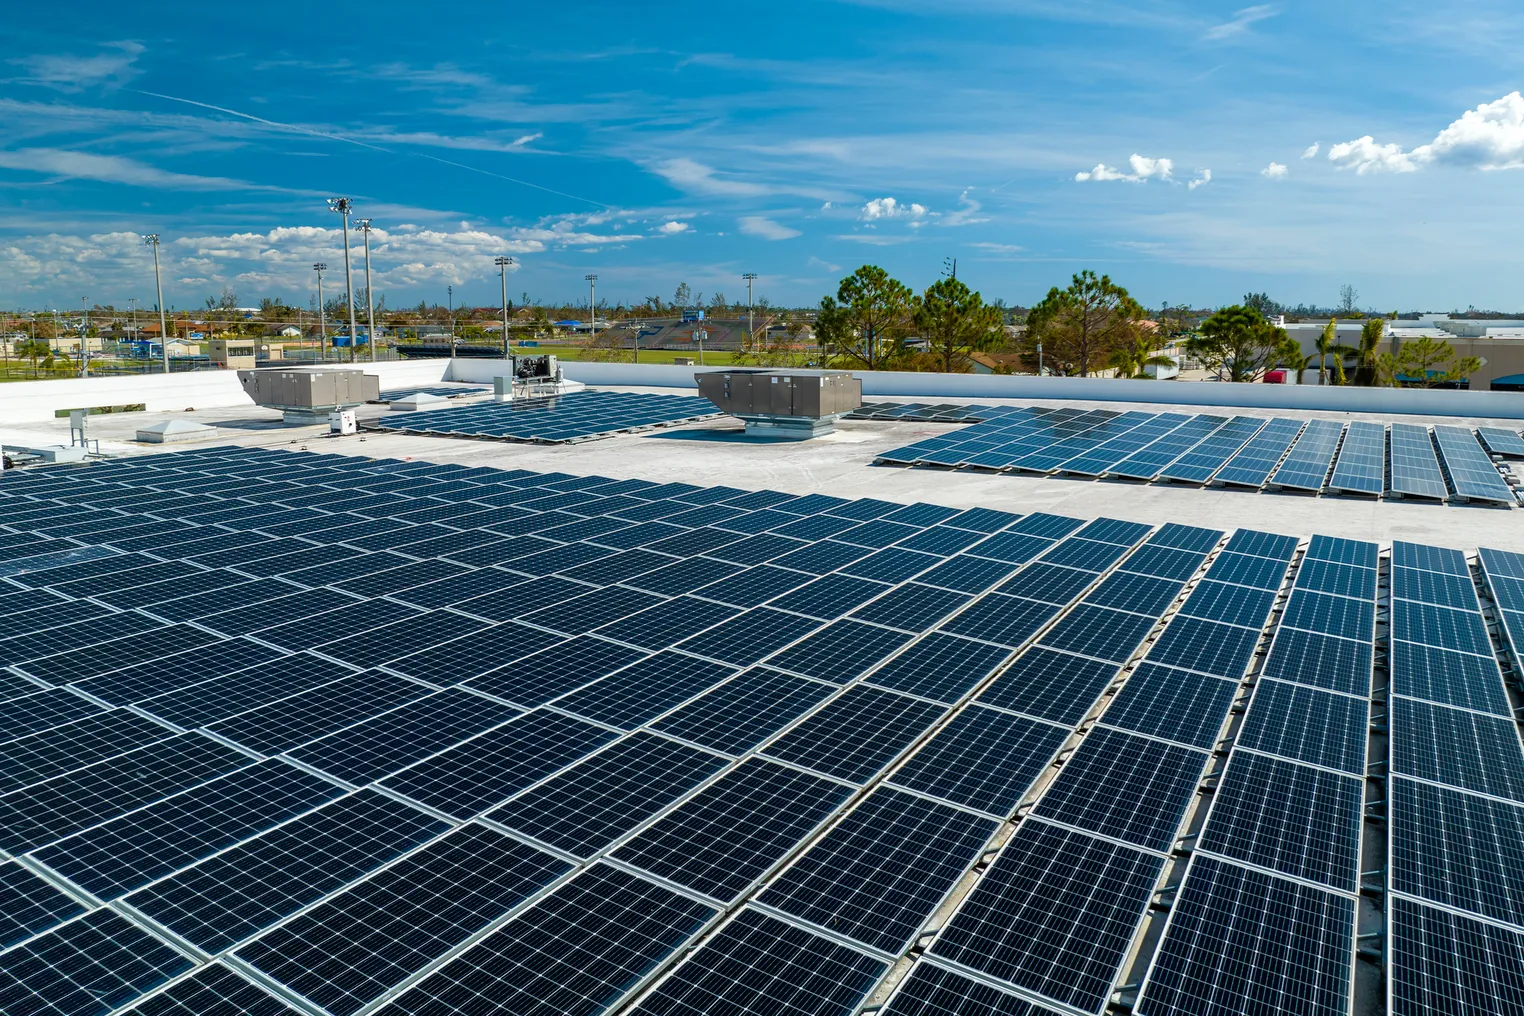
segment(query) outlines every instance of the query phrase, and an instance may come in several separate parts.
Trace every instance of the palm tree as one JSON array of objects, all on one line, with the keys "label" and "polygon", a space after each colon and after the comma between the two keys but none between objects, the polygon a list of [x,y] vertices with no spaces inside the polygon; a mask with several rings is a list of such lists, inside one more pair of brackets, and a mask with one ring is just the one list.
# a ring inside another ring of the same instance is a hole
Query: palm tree
[{"label": "palm tree", "polygon": [[1344,368],[1344,357],[1358,352],[1355,348],[1337,343],[1337,318],[1332,318],[1315,344],[1318,362],[1320,385],[1326,385],[1328,381],[1327,360],[1330,355],[1334,357],[1335,376],[1339,385],[1345,384],[1347,379]]},{"label": "palm tree", "polygon": [[1147,366],[1157,366],[1170,367],[1176,364],[1175,359],[1160,352],[1154,333],[1145,332],[1139,334],[1129,343],[1114,352],[1110,358],[1110,365],[1117,370],[1119,376],[1135,379],[1147,377],[1146,370]]},{"label": "palm tree", "polygon": [[1354,381],[1357,385],[1371,386],[1377,384],[1378,372],[1379,349],[1384,333],[1385,320],[1381,318],[1374,318],[1366,321],[1362,328],[1359,348],[1354,351],[1357,357],[1357,366]]}]

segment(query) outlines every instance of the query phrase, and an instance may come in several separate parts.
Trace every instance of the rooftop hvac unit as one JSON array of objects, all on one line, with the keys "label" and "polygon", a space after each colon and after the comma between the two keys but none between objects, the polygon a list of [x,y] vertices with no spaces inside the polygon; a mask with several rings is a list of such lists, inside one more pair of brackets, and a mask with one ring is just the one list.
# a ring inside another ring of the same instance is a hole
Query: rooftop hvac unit
[{"label": "rooftop hvac unit", "polygon": [[744,420],[748,434],[761,437],[801,440],[833,432],[836,420],[862,405],[860,380],[848,371],[759,369],[695,374],[699,392],[722,411]]}]

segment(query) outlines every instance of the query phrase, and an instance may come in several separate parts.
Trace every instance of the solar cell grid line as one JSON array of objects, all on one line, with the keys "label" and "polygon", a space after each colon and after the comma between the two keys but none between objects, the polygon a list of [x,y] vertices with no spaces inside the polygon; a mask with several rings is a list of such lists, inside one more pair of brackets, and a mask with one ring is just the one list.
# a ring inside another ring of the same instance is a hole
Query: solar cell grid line
[{"label": "solar cell grid line", "polygon": [[703,1016],[718,1012],[743,1016],[810,1013],[819,1016],[847,1016],[855,1010],[889,966],[885,962],[754,909],[746,907],[690,955],[628,1012],[666,1016]]},{"label": "solar cell grid line", "polygon": [[189,733],[156,742],[0,796],[0,848],[18,854],[56,841],[85,828],[126,813],[158,799],[249,765],[254,761],[241,752],[199,734]]},{"label": "solar cell grid line", "polygon": [[1187,808],[1196,796],[1196,787],[1210,757],[1209,753],[1101,726],[1092,729],[1039,800],[1033,814],[1067,825],[1156,851],[1168,851]]},{"label": "solar cell grid line", "polygon": [[761,758],[749,758],[613,851],[611,857],[719,901],[734,901],[768,873],[855,794],[851,785],[817,776]]},{"label": "solar cell grid line", "polygon": [[1141,921],[1164,861],[1162,856],[1028,818],[1021,826],[931,945],[929,955],[1086,1012],[1101,1013],[1113,989],[1137,924]]},{"label": "solar cell grid line", "polygon": [[1449,494],[1428,429],[1421,425],[1393,423],[1390,428],[1390,474],[1391,494],[1399,496],[1409,496],[1445,500]]},{"label": "solar cell grid line", "polygon": [[1524,929],[1524,813],[1523,806],[1396,776],[1391,783],[1391,890]]},{"label": "solar cell grid line", "polygon": [[1336,493],[1380,496],[1385,488],[1386,455],[1386,427],[1381,424],[1355,421],[1349,424],[1328,482],[1329,491]]},{"label": "solar cell grid line", "polygon": [[1517,431],[1501,428],[1482,427],[1477,429],[1477,435],[1485,449],[1492,454],[1512,458],[1524,458],[1524,440]]},{"label": "solar cell grid line", "polygon": [[96,713],[0,744],[0,794],[31,785],[55,776],[172,736],[178,732],[127,709]]},{"label": "solar cell grid line", "polygon": [[0,955],[0,1004],[8,1014],[50,1013],[87,1016],[123,1006],[194,965],[193,960],[107,908],[89,913]]},{"label": "solar cell grid line", "polygon": [[1209,482],[1213,485],[1226,485],[1248,487],[1256,489],[1263,487],[1305,427],[1305,421],[1275,417],[1268,420],[1260,431],[1216,472]]},{"label": "solar cell grid line", "polygon": [[238,949],[238,958],[335,1016],[351,1016],[539,893],[571,870],[572,865],[496,831],[470,824],[450,833]]},{"label": "solar cell grid line", "polygon": [[1268,481],[1269,489],[1288,488],[1313,491],[1322,490],[1344,430],[1344,423],[1337,421],[1315,419],[1308,422],[1295,444]]},{"label": "solar cell grid line", "polygon": [[1517,496],[1504,480],[1488,454],[1482,449],[1470,428],[1450,426],[1435,426],[1432,433],[1457,500],[1474,500],[1511,505],[1517,504]]},{"label": "solar cell grid line", "polygon": [[655,969],[712,921],[719,911],[609,865],[598,864],[580,873],[375,1012],[389,1016],[440,1016],[461,1011],[461,1005],[486,1005],[506,1011],[604,1013],[647,981]]},{"label": "solar cell grid line", "polygon": [[1342,1016],[1353,1010],[1356,902],[1353,898],[1198,854],[1194,856],[1167,922],[1160,946],[1142,984],[1136,1008],[1140,1016],[1183,1016],[1205,1012],[1236,1013],[1258,1011],[1326,1016]]},{"label": "solar cell grid line", "polygon": [[256,764],[169,797],[34,851],[31,856],[101,900],[110,900],[343,795],[344,791],[333,783],[277,760]]},{"label": "solar cell grid line", "polygon": [[370,790],[362,790],[332,802],[128,895],[127,904],[209,954],[222,952],[447,831],[448,824],[407,805]]}]

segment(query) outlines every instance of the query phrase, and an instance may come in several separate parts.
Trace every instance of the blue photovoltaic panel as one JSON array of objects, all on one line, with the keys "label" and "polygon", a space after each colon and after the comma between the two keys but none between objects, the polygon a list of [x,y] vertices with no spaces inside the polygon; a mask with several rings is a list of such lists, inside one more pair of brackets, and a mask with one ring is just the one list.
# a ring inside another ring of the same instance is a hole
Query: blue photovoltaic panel
[{"label": "blue photovoltaic panel", "polygon": [[1344,427],[1344,423],[1328,420],[1312,420],[1307,425],[1294,446],[1269,481],[1272,486],[1276,486],[1315,491],[1322,489]]},{"label": "blue photovoltaic panel", "polygon": [[469,999],[489,1000],[493,1010],[526,1013],[602,1013],[609,1009],[714,917],[717,910],[608,865],[596,865],[562,886],[376,1012],[389,1016],[437,1016],[464,1012]]},{"label": "blue photovoltaic panel", "polygon": [[1199,855],[1195,856],[1171,913],[1165,934],[1148,974],[1136,1009],[1140,1016],[1198,1016],[1203,1013],[1296,1013],[1305,1016],[1347,1016],[1351,1009],[1356,904],[1355,899]]},{"label": "blue photovoltaic panel", "polygon": [[[1022,825],[930,948],[931,955],[974,969],[994,978],[1091,1013],[1099,1013],[1108,998],[1164,863],[1164,857],[1029,819]],[[1105,885],[1106,892],[1094,892],[1096,885]]]},{"label": "blue photovoltaic panel", "polygon": [[631,1012],[651,1016],[694,1016],[723,1013],[729,1016],[772,1016],[788,1012],[815,1016],[846,1016],[854,1011],[888,967],[882,961],[748,907],[696,951]]},{"label": "blue photovoltaic panel", "polygon": [[1348,427],[1328,484],[1330,489],[1342,493],[1378,495],[1385,489],[1386,431],[1385,425],[1353,421]]},{"label": "blue photovoltaic panel", "polygon": [[871,794],[775,880],[759,897],[759,902],[895,955],[908,948],[922,925],[982,851],[999,822],[891,789],[881,789]]},{"label": "blue photovoltaic panel", "polygon": [[1516,496],[1469,428],[1449,426],[1436,426],[1432,431],[1457,498],[1508,504],[1516,504]]},{"label": "blue photovoltaic panel", "polygon": [[1391,491],[1396,494],[1444,500],[1449,493],[1427,428],[1419,425],[1394,423],[1390,429]]}]

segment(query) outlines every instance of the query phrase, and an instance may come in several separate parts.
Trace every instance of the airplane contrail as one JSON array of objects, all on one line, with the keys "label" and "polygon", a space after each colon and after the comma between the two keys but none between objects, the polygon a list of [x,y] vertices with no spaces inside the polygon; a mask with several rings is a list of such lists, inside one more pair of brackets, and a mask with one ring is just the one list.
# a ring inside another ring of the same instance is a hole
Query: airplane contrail
[{"label": "airplane contrail", "polygon": [[232,109],[190,99],[136,89],[130,89],[139,94],[216,111],[268,126],[352,145],[387,154],[416,157],[502,180],[562,197],[591,204],[603,208],[613,210],[613,206],[596,200],[560,191],[527,181],[419,152],[400,152],[341,135],[316,130],[299,125],[275,121]]}]

